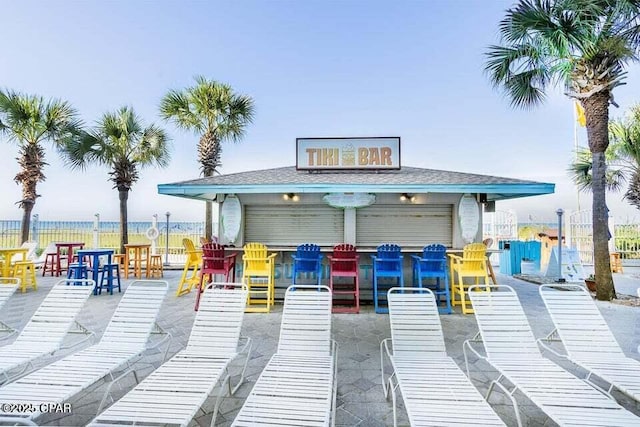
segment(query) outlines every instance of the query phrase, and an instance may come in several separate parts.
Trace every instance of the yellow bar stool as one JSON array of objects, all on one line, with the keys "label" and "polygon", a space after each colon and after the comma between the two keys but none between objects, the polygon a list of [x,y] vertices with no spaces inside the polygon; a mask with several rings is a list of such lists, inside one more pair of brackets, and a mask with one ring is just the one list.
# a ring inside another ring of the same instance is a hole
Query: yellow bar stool
[{"label": "yellow bar stool", "polygon": [[247,285],[248,291],[248,295],[246,312],[270,312],[271,307],[274,303],[275,291],[275,261],[276,253],[268,254],[268,250],[267,246],[261,243],[248,243],[244,246],[243,263],[243,271],[242,282]]},{"label": "yellow bar stool", "polygon": [[183,238],[183,244],[187,257],[181,278],[178,285],[176,296],[180,296],[190,292],[194,287],[199,285],[199,273],[202,263],[202,249],[196,249],[192,240],[188,238]]},{"label": "yellow bar stool", "polygon": [[485,289],[489,291],[490,280],[488,272],[486,252],[486,246],[482,243],[474,243],[464,246],[462,257],[452,254],[447,254],[450,259],[451,293],[452,306],[461,305],[463,314],[474,313],[468,293],[470,285],[469,283],[465,283],[465,279],[473,279],[474,285],[480,285],[480,278],[486,287]]},{"label": "yellow bar stool", "polygon": [[21,280],[21,292],[25,293],[28,285],[32,286],[34,290],[37,290],[37,286],[35,270],[35,262],[28,260],[26,261],[18,261],[14,263],[14,270],[13,277],[20,278]]}]

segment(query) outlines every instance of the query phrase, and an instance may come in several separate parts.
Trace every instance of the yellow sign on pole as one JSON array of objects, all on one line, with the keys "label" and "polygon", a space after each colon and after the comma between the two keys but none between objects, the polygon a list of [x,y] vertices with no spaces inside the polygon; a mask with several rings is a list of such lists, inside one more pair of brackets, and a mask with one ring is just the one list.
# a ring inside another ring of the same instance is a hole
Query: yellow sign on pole
[{"label": "yellow sign on pole", "polygon": [[586,119],[584,109],[581,104],[577,101],[575,101],[576,117],[577,122],[583,127],[587,126],[586,125]]}]

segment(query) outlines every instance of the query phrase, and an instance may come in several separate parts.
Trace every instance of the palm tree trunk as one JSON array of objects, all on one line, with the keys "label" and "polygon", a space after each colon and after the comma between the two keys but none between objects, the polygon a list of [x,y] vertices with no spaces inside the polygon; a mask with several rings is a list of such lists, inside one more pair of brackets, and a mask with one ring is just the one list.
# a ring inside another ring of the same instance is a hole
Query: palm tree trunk
[{"label": "palm tree trunk", "polygon": [[36,189],[37,183],[46,180],[42,170],[46,164],[44,161],[44,149],[37,143],[25,143],[20,146],[19,151],[18,163],[21,169],[19,173],[14,177],[14,181],[22,186],[22,199],[18,203],[23,210],[23,217],[21,227],[21,244],[29,239],[31,213],[35,204],[38,195]]},{"label": "palm tree trunk", "polygon": [[[206,240],[208,241],[212,241],[212,237],[213,233],[212,226],[213,217],[212,212],[212,202],[208,200],[205,203],[205,227],[204,231]],[[214,171],[208,171],[203,174],[206,176],[212,176]]]},{"label": "palm tree trunk", "polygon": [[22,201],[23,212],[23,216],[21,226],[21,244],[29,240],[30,224],[31,213],[34,206],[34,202],[26,201]]},{"label": "palm tree trunk", "polygon": [[128,243],[128,218],[127,209],[128,193],[128,189],[123,190],[119,189],[120,213],[120,234],[121,238],[120,247],[120,253],[125,253],[124,245]]},{"label": "palm tree trunk", "polygon": [[[212,177],[220,165],[221,149],[221,144],[214,132],[210,131],[206,131],[201,137],[198,144],[198,159],[201,164],[201,169],[204,177]],[[205,238],[210,242],[212,238],[212,222],[213,218],[212,211],[212,201],[205,201]]]},{"label": "palm tree trunk", "polygon": [[606,205],[606,172],[605,151],[609,145],[608,128],[609,118],[608,114],[609,98],[609,91],[602,91],[584,100],[583,105],[585,111],[587,132],[589,145],[593,160],[592,173],[592,192],[593,196],[592,213],[594,252],[594,264],[597,287],[596,298],[600,300],[610,300],[616,297],[611,271],[608,245],[608,241],[611,236],[608,227],[608,209]]},{"label": "palm tree trunk", "polygon": [[205,203],[205,236],[207,240],[207,241],[211,241],[213,233],[212,232],[212,222],[213,218],[212,213],[212,202],[207,200]]}]

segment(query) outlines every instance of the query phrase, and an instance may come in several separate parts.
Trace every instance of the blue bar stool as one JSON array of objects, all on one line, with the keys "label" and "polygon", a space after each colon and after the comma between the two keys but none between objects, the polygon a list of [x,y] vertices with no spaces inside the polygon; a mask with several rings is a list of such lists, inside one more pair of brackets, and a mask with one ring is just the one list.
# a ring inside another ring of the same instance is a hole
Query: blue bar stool
[{"label": "blue bar stool", "polygon": [[[400,246],[396,244],[385,243],[378,246],[376,255],[371,255],[373,262],[373,277],[374,305],[376,313],[388,313],[387,293],[390,288],[395,286],[404,288],[403,257]],[[385,284],[379,283],[379,278],[393,278],[397,279],[396,284]]]},{"label": "blue bar stool", "polygon": [[72,278],[77,279],[87,279],[87,267],[85,263],[81,265],[78,263],[72,263],[68,265],[67,277],[68,279]]},{"label": "blue bar stool", "polygon": [[[438,306],[439,313],[452,314],[451,298],[448,277],[446,251],[446,247],[441,244],[432,244],[423,247],[423,251],[421,256],[411,255],[413,267],[413,287],[428,288],[434,293],[437,304],[444,303],[444,306]],[[435,279],[435,283],[429,281],[429,279]],[[423,281],[427,278],[427,282]]]},{"label": "blue bar stool", "polygon": [[[68,265],[67,279],[88,279],[88,272],[86,264],[81,265],[78,263],[72,263]],[[79,285],[84,284],[81,282],[75,282],[74,285]],[[95,294],[95,289],[94,292]]]},{"label": "blue bar stool", "polygon": [[107,281],[106,285],[107,289],[112,296],[113,294],[114,270],[115,270],[115,277],[117,281],[118,292],[121,292],[121,287],[120,274],[119,263],[112,263],[108,264],[104,264],[101,270],[102,274],[100,282],[99,289],[98,293],[101,294],[104,285],[105,277]]}]

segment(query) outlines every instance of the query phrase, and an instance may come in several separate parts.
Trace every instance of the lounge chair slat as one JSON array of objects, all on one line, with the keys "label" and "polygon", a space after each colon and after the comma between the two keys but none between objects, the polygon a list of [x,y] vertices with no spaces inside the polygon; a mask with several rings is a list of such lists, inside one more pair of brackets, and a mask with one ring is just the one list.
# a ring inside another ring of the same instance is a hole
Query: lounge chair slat
[{"label": "lounge chair slat", "polygon": [[[223,379],[228,380],[226,369],[228,365],[238,354],[238,346],[247,296],[246,286],[225,283],[204,292],[186,348],[162,365],[122,398],[95,418],[90,425],[97,426],[115,423],[127,425],[156,423],[162,425],[167,424],[188,425],[215,388]],[[219,342],[216,346],[206,343],[206,339]],[[218,317],[225,318],[223,322],[211,321]],[[213,347],[216,351],[207,351]]]},{"label": "lounge chair slat", "polygon": [[[477,425],[504,426],[503,422],[487,403],[453,360],[447,354],[437,306],[433,293],[427,289],[405,289],[393,288],[388,291],[389,317],[391,328],[392,353],[388,355],[407,410],[409,421],[412,426],[449,425]],[[383,384],[385,393],[395,393],[391,381],[389,385]],[[396,424],[396,408],[394,408],[394,427]]]},{"label": "lounge chair slat", "polygon": [[[128,287],[120,302],[99,343],[57,361],[24,377],[0,389],[0,401],[6,401],[10,398],[15,399],[18,395],[22,401],[62,403],[70,399],[111,373],[120,369],[138,358],[145,349],[146,342],[153,329],[162,301],[168,290],[168,283],[161,281],[134,281]],[[139,296],[144,292],[147,303],[144,308],[145,316],[129,319],[129,323],[139,323],[139,327],[147,332],[146,337],[136,336],[135,340],[124,345],[113,341],[111,337],[118,336],[115,332],[121,330],[118,320],[124,312],[129,312],[131,305],[139,306]],[[29,419],[37,419],[42,413],[27,414]],[[0,416],[12,417],[17,414],[0,412]],[[94,289],[87,286],[89,294]]]},{"label": "lounge chair slat", "polygon": [[[640,425],[640,419],[589,385],[542,356],[515,291],[510,286],[490,286],[491,292],[475,292],[472,285],[469,293],[487,356],[487,361],[503,376],[559,425],[585,425],[585,419],[594,425],[602,424],[612,426]],[[515,329],[508,326],[515,324],[525,327]]]}]

